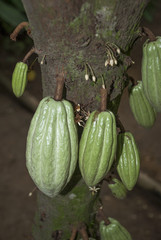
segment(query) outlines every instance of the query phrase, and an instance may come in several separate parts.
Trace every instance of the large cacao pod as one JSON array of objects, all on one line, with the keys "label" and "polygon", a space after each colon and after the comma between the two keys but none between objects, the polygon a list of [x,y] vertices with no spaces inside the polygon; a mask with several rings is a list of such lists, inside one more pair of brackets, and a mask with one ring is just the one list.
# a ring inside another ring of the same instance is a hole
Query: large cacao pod
[{"label": "large cacao pod", "polygon": [[138,149],[136,145],[135,140],[133,136],[130,132],[123,132],[125,133],[120,133],[118,136],[118,143],[116,156],[117,162],[118,160],[117,167],[117,171],[123,183],[128,190],[132,190],[136,183],[139,175],[140,165],[140,159]]},{"label": "large cacao pod", "polygon": [[82,176],[84,180],[88,186],[94,186],[99,183],[110,169],[113,162],[115,156],[117,140],[116,125],[115,118],[112,112],[108,111],[104,112],[93,111],[87,121],[81,137],[79,151],[79,165]]},{"label": "large cacao pod", "polygon": [[155,108],[157,112],[161,112],[161,37],[157,37],[156,41],[149,42],[151,41],[147,40],[143,47],[142,67],[142,76],[143,86],[145,94],[149,101],[151,105]]},{"label": "large cacao pod", "polygon": [[15,67],[12,75],[12,86],[13,92],[17,98],[18,97],[19,97],[23,95],[27,82],[27,77],[28,65],[26,63],[22,62],[18,62]]},{"label": "large cacao pod", "polygon": [[156,118],[156,113],[154,109],[149,102],[144,93],[141,80],[137,82],[139,83],[133,87],[129,89],[129,99],[130,107],[132,111],[134,117],[138,124],[146,128],[149,128],[153,126],[155,122]]},{"label": "large cacao pod", "polygon": [[27,168],[31,177],[39,189],[45,194],[50,197],[53,197],[60,193],[70,180],[75,169],[77,161],[78,149],[78,139],[76,126],[74,120],[74,114],[72,105],[68,101],[64,100],[60,101],[56,101],[50,97],[45,97],[40,103],[32,119],[29,130],[27,140],[26,158],[26,162]]},{"label": "large cacao pod", "polygon": [[112,218],[108,218],[108,219],[110,222],[109,226],[108,224],[107,226],[104,221],[102,221],[100,222],[100,226],[99,228],[100,232],[101,240],[132,240],[132,238],[130,234],[125,227],[124,227],[116,220]]},{"label": "large cacao pod", "polygon": [[115,178],[114,178],[111,180],[115,183],[112,183],[108,184],[108,186],[110,189],[113,195],[114,196],[119,199],[123,199],[125,198],[127,194],[127,190],[126,188],[121,181]]}]

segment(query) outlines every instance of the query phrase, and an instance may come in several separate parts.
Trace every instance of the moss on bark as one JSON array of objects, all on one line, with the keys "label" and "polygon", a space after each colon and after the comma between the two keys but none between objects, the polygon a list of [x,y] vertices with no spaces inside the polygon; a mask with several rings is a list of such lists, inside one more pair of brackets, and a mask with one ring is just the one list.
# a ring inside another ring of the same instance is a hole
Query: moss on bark
[{"label": "moss on bark", "polygon": [[[80,175],[75,175],[71,181],[61,194],[54,198],[50,198],[39,192],[38,195],[38,209],[35,218],[35,224],[33,227],[33,235],[35,239],[52,240],[55,232],[59,232],[61,239],[65,240],[70,238],[71,232],[73,226],[79,226],[82,222],[88,226],[88,233],[91,234],[94,232],[94,226],[91,224],[94,223],[94,219],[96,211],[99,205],[98,200],[98,194],[92,194],[89,189],[84,183],[83,179],[80,179]],[[73,182],[77,183],[73,188]]]}]

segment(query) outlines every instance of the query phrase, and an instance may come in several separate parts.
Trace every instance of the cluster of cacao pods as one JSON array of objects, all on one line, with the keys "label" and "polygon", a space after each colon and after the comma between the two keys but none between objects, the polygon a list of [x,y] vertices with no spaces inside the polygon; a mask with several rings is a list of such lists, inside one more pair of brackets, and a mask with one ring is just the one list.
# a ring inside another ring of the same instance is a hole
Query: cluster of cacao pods
[{"label": "cluster of cacao pods", "polygon": [[[32,119],[29,130],[27,139],[26,158],[26,164],[30,175],[38,188],[45,194],[50,197],[54,197],[61,192],[70,180],[75,170],[78,158],[78,137],[77,130],[74,119],[74,112],[71,103],[65,100],[57,101],[50,97],[46,97],[41,100],[37,109]],[[138,178],[140,163],[138,151],[132,134],[128,132],[122,133],[117,136],[117,131],[115,117],[111,111],[93,111],[90,115],[87,121],[82,134],[79,147],[79,165],[80,171],[85,182],[90,187],[94,187],[101,181],[110,170],[116,155],[117,161],[117,171],[123,183],[114,179],[114,184],[109,185],[109,187],[115,196],[121,199],[126,196],[126,189],[131,190],[134,186]]]},{"label": "cluster of cacao pods", "polygon": [[[122,133],[117,136],[117,130],[115,116],[110,110],[93,111],[88,118],[81,137],[79,147],[79,157],[78,154],[78,137],[77,130],[74,119],[74,112],[71,103],[65,100],[57,101],[49,96],[41,100],[31,122],[27,138],[26,163],[29,173],[38,188],[45,194],[50,197],[54,197],[60,193],[69,182],[73,174],[76,167],[78,158],[80,171],[85,182],[92,190],[95,186],[101,182],[110,170],[116,157],[117,161],[117,171],[121,181],[115,178],[113,179],[113,183],[109,184],[112,194],[122,200],[126,195],[127,190],[132,190],[138,178],[140,166],[140,160],[136,144],[132,134],[128,132]],[[149,127],[155,122],[155,111],[151,106],[143,93],[141,81],[137,86],[131,90],[130,99],[131,107],[138,122],[142,125]],[[18,97],[23,95],[27,82],[28,65],[23,62],[18,62],[15,67],[12,77],[12,86],[14,94]],[[144,107],[139,109],[135,106],[139,105],[137,101],[144,103]]]},{"label": "cluster of cacao pods", "polygon": [[142,82],[138,80],[138,84],[130,88],[129,95],[129,99],[130,107],[135,118],[138,124],[146,128],[149,128],[153,126],[155,122],[156,118],[156,112],[161,112],[161,56],[161,37],[155,37],[157,38],[153,41],[148,40],[144,43],[143,47],[142,68]]},{"label": "cluster of cacao pods", "polygon": [[117,240],[115,239],[122,240],[132,240],[132,238],[130,234],[125,227],[124,227],[116,220],[112,218],[108,218],[108,219],[110,223],[111,224],[106,225],[104,221],[101,221],[100,224],[100,228],[99,228],[101,240],[113,240],[111,239]]},{"label": "cluster of cacao pods", "polygon": [[81,137],[79,149],[79,165],[82,176],[86,184],[90,187],[97,185],[106,175],[110,170],[116,155],[117,165],[117,171],[123,183],[116,179],[114,179],[114,184],[109,184],[109,187],[114,195],[118,198],[123,199],[126,195],[126,189],[131,190],[135,185],[138,178],[140,167],[140,160],[138,150],[133,136],[130,132],[120,133],[117,138],[115,115],[110,111],[105,111],[101,112],[93,111],[87,121]]}]

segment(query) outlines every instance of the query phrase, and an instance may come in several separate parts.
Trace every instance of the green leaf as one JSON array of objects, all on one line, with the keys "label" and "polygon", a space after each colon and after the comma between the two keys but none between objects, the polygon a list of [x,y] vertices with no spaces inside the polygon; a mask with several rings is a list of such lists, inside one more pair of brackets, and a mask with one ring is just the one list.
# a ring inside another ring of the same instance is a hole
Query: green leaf
[{"label": "green leaf", "polygon": [[23,5],[21,1],[22,0],[10,0],[10,4],[11,2],[19,11],[24,12],[25,12]]},{"label": "green leaf", "polygon": [[3,2],[0,2],[0,18],[4,21],[5,21],[11,25],[15,27],[16,26],[21,22],[25,21],[27,20],[25,15],[23,14],[14,7],[10,5]]}]

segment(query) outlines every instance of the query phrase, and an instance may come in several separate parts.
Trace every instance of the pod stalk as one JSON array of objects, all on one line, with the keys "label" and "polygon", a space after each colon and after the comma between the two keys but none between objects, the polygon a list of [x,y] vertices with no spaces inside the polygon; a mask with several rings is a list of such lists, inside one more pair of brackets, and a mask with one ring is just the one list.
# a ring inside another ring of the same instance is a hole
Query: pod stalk
[{"label": "pod stalk", "polygon": [[146,27],[143,27],[142,30],[149,38],[149,39],[151,42],[156,41],[156,37],[150,29]]},{"label": "pod stalk", "polygon": [[59,101],[63,100],[62,99],[64,86],[65,80],[64,74],[65,73],[61,72],[57,75],[56,80],[56,88],[54,98],[54,100]]}]

